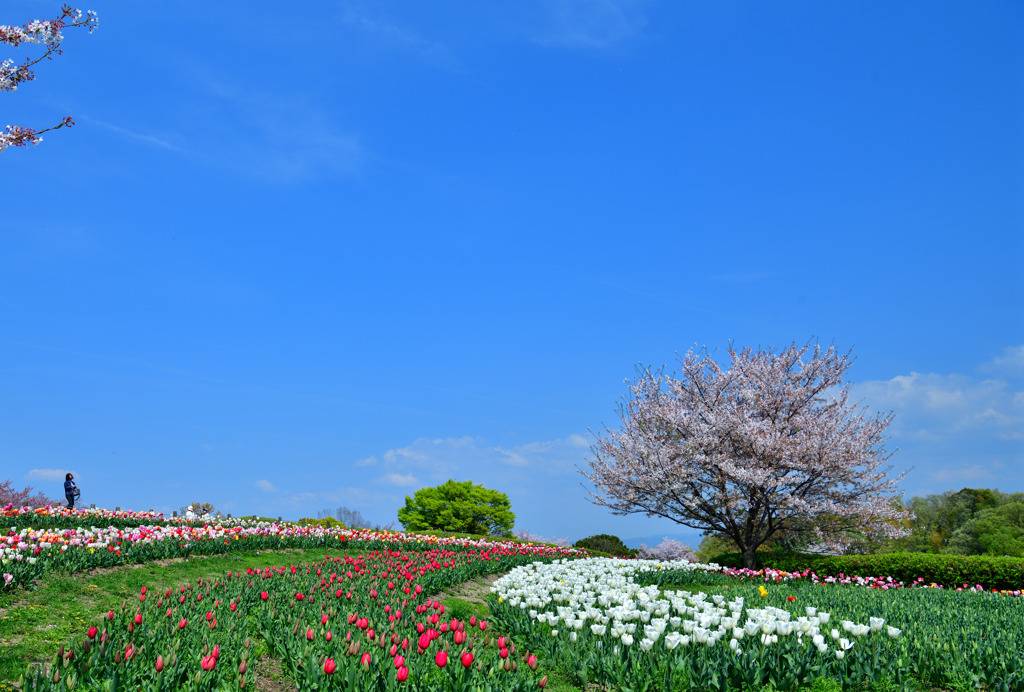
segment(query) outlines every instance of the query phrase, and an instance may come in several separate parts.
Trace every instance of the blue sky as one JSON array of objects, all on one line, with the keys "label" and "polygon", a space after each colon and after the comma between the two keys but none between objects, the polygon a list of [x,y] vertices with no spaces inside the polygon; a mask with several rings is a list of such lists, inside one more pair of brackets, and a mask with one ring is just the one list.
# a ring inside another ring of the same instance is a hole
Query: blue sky
[{"label": "blue sky", "polygon": [[[68,32],[64,55],[37,68],[38,79],[0,97],[4,124],[41,127],[72,114],[77,127],[47,134],[42,145],[0,153],[6,199],[0,226],[0,476],[59,495],[64,470],[75,472],[87,503],[168,511],[199,499],[226,511],[298,518],[345,504],[375,522],[391,523],[406,494],[453,477],[507,492],[520,527],[549,538],[611,533],[625,538],[686,532],[668,520],[614,516],[587,503],[576,465],[585,465],[592,434],[610,425],[637,363],[661,365],[695,345],[786,345],[811,339],[854,351],[855,394],[869,409],[896,412],[890,444],[908,496],[972,486],[1024,492],[1024,57],[1024,10],[1019,3],[638,2],[603,0],[524,2],[132,3],[99,1],[96,33]],[[57,2],[6,1],[0,24],[55,16]],[[24,47],[1,55],[17,59],[33,53]]]}]

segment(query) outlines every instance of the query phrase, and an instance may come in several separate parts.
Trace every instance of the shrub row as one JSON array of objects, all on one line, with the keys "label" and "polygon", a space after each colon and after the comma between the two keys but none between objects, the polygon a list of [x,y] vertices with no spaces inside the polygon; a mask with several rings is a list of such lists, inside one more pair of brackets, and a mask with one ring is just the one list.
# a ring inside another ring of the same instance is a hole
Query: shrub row
[{"label": "shrub row", "polygon": [[[1015,590],[1024,589],[1024,562],[1021,558],[1005,557],[944,555],[920,553],[891,553],[872,555],[829,556],[798,553],[760,552],[757,556],[759,567],[791,572],[813,571],[821,578],[829,576],[891,577],[908,585],[922,579],[925,584],[938,584],[948,588],[981,585],[984,589]],[[724,566],[736,568],[742,567],[742,553],[727,553],[717,557],[712,561]]]}]

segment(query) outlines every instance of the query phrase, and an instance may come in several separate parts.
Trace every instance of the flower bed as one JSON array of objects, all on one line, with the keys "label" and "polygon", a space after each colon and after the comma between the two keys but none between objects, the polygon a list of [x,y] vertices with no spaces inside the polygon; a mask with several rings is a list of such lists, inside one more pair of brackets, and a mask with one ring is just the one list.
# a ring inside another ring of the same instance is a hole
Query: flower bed
[{"label": "flower bed", "polygon": [[459,621],[446,616],[444,607],[426,595],[483,574],[511,569],[528,562],[553,559],[556,550],[530,554],[498,545],[456,550],[440,547],[425,551],[381,550],[356,557],[326,558],[323,563],[229,574],[222,580],[195,584],[157,593],[142,591],[119,611],[112,611],[59,651],[49,669],[35,668],[20,681],[23,690],[101,690],[112,686],[135,690],[179,690],[244,689],[252,684],[253,637],[262,638],[301,690],[478,690],[536,690],[544,685],[535,658],[524,657],[511,638],[491,636],[486,620]]},{"label": "flower bed", "polygon": [[542,654],[543,663],[557,662],[572,671],[577,683],[637,687],[650,683],[654,674],[662,689],[671,689],[673,680],[683,677],[700,689],[797,689],[823,677],[854,684],[903,684],[912,679],[939,686],[968,685],[1007,690],[1024,688],[1024,664],[1013,652],[1024,650],[1024,601],[983,594],[973,597],[951,591],[843,589],[820,589],[801,579],[766,586],[764,581],[719,582],[728,595],[664,591],[643,582],[686,583],[702,567],[691,564],[594,559],[519,568],[494,584],[493,621]]},{"label": "flower bed", "polygon": [[285,523],[252,522],[195,524],[167,522],[128,528],[85,526],[61,529],[13,528],[0,537],[0,570],[3,574],[2,588],[12,588],[30,583],[50,572],[75,572],[96,567],[106,567],[152,560],[226,553],[235,550],[276,550],[288,548],[311,548],[347,545],[357,549],[373,550],[391,546],[402,546],[413,551],[437,546],[467,548],[497,548],[521,555],[539,555],[577,556],[587,554],[580,549],[539,546],[514,542],[442,537],[355,529],[326,528]]}]

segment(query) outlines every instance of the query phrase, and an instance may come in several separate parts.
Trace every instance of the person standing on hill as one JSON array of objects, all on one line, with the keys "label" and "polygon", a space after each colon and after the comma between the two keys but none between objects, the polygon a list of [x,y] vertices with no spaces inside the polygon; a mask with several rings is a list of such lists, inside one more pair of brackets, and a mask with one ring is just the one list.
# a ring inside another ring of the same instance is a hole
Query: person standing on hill
[{"label": "person standing on hill", "polygon": [[76,485],[73,480],[73,476],[71,473],[67,473],[65,482],[64,483],[65,495],[68,503],[67,507],[72,510],[74,506],[74,494],[76,487]]}]

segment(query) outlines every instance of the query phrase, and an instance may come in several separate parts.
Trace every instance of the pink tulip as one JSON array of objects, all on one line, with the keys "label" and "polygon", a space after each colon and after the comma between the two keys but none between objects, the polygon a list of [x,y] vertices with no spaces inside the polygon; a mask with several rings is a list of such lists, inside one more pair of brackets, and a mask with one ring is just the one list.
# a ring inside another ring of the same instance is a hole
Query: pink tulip
[{"label": "pink tulip", "polygon": [[438,667],[443,668],[447,665],[448,659],[447,652],[443,650],[439,650],[435,656],[435,662]]},{"label": "pink tulip", "polygon": [[324,664],[324,673],[329,675],[334,673],[336,669],[336,664],[333,658],[327,658]]}]

